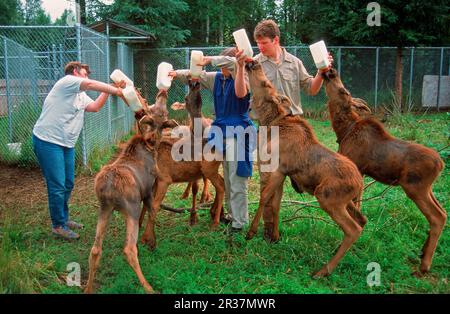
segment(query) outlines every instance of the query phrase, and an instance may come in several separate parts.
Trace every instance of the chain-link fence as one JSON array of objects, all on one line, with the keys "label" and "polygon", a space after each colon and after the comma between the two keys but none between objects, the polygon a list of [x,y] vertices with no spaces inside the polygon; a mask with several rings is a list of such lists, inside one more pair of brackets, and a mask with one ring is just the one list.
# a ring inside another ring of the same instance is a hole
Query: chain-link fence
[{"label": "chain-link fence", "polygon": [[[132,49],[125,44],[110,40],[105,36],[90,29],[82,26],[77,25],[72,27],[66,26],[29,27],[13,26],[0,26],[0,38],[1,42],[0,55],[0,160],[12,163],[31,164],[36,162],[35,156],[32,151],[31,136],[33,127],[40,114],[44,100],[48,93],[56,82],[64,75],[63,70],[67,62],[77,60],[90,65],[91,73],[90,78],[105,82],[109,82],[109,75],[114,68],[119,68],[132,79],[133,77],[133,56]],[[130,131],[134,120],[132,113],[117,97],[109,97],[107,103],[99,112],[86,114],[82,133],[76,147],[76,160],[86,165],[92,153],[109,145]],[[99,95],[94,92],[88,92],[89,96],[94,99]]]},{"label": "chain-link fence", "polygon": [[[397,53],[396,48],[388,47],[328,47],[334,58],[334,66],[339,72],[344,83],[354,97],[359,97],[365,99],[373,109],[385,107],[389,108],[393,105],[395,85],[395,73]],[[404,48],[402,53],[403,59],[403,103],[410,109],[420,109],[422,105],[422,88],[425,75],[435,75],[440,83],[440,107],[449,106],[448,97],[443,97],[442,89],[449,90],[449,89],[442,77],[450,75],[450,47],[434,48]],[[217,55],[225,48],[221,47],[195,48],[187,48],[163,49],[143,49],[134,51],[135,75],[136,85],[141,86],[147,97],[156,94],[156,76],[158,64],[163,61],[171,63],[175,69],[189,69],[190,55],[191,50],[201,50],[207,56]],[[308,72],[314,75],[317,71],[308,46],[292,46],[286,47],[287,51],[301,59]],[[317,96],[309,96],[302,94],[302,105],[305,111],[316,111],[323,110],[327,99],[323,87]],[[171,102],[183,100],[186,92],[186,87],[174,81],[169,93]],[[205,114],[212,113],[213,109],[211,92],[203,91],[204,109]],[[207,66],[206,71],[217,71],[220,69]],[[258,49],[254,46],[255,53],[259,53]]]},{"label": "chain-link fence", "polygon": [[[105,82],[109,82],[109,74],[117,67],[135,81],[135,86],[140,87],[145,97],[152,104],[157,91],[155,83],[158,64],[163,61],[171,63],[176,70],[189,68],[191,50],[202,50],[205,55],[218,55],[224,47],[197,48],[192,47],[163,49],[132,49],[129,45],[113,40],[88,28],[77,25],[72,27],[66,26],[0,26],[0,160],[25,164],[35,163],[35,158],[31,145],[31,135],[32,129],[40,113],[45,97],[57,80],[64,76],[63,67],[68,61],[77,60],[89,64],[92,72],[91,78]],[[334,65],[338,70],[346,87],[350,90],[353,96],[363,98],[374,108],[388,107],[392,105],[395,85],[395,72],[397,53],[396,48],[380,47],[328,47],[335,60]],[[448,79],[450,72],[450,46],[441,48],[403,48],[403,88],[404,102],[408,107],[417,109],[422,107],[422,94],[425,75],[434,75],[437,80],[437,88],[436,105],[449,107],[448,96],[441,91],[449,92]],[[97,113],[86,113],[84,127],[76,148],[76,159],[86,165],[92,153],[109,145],[131,130],[133,123],[133,113],[116,97],[110,97],[106,105]],[[322,111],[327,98],[322,88],[317,96],[302,95],[302,104],[305,111]],[[307,46],[286,47],[288,51],[301,59],[309,73],[314,74],[316,69],[311,55]],[[182,101],[187,92],[187,87],[174,81],[169,94],[169,102]],[[202,91],[204,103],[203,111],[206,116],[213,116],[213,100],[210,91]],[[171,117],[182,119],[186,118],[186,113],[174,112],[170,111]],[[219,69],[207,66],[206,71],[218,71]],[[88,92],[91,98],[95,98],[97,93]],[[258,53],[256,46],[253,50]]]}]

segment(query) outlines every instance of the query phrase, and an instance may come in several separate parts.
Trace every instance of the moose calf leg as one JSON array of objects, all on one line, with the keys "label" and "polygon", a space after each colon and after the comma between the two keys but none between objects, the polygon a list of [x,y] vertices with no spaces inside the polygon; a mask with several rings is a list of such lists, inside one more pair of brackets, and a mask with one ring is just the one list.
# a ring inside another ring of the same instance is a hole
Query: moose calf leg
[{"label": "moose calf leg", "polygon": [[192,206],[191,210],[189,223],[191,226],[195,225],[198,221],[198,216],[196,208],[196,198],[198,191],[198,182],[196,181],[192,182],[191,181],[192,187]]},{"label": "moose calf leg", "polygon": [[344,233],[344,238],[342,242],[335,255],[331,259],[321,270],[314,274],[314,278],[317,278],[327,276],[332,272],[346,252],[359,237],[361,233],[363,228],[351,217],[347,211],[345,204],[338,205],[330,204],[320,196],[316,196],[321,206],[340,227]]},{"label": "moose calf leg", "polygon": [[204,177],[203,180],[203,189],[202,194],[200,199],[200,203],[207,203],[211,201],[212,200],[212,196],[209,192],[209,181],[208,179]]},{"label": "moose calf leg", "polygon": [[146,293],[154,293],[153,289],[147,281],[144,276],[140,267],[137,254],[137,246],[136,246],[139,229],[137,220],[129,216],[128,215],[126,223],[126,240],[124,249],[124,253],[128,262],[133,269],[137,276]]},{"label": "moose calf leg", "polygon": [[94,279],[97,268],[98,268],[102,253],[102,243],[105,233],[109,218],[112,212],[112,208],[105,208],[103,205],[100,210],[100,213],[97,224],[95,240],[89,256],[89,275],[87,284],[84,292],[89,294],[94,292],[93,285]]},{"label": "moose calf leg", "polygon": [[187,199],[189,196],[192,186],[193,183],[191,182],[189,182],[181,197],[179,198],[182,199]]},{"label": "moose calf leg", "polygon": [[414,202],[424,215],[426,218],[430,225],[430,230],[426,241],[422,249],[422,254],[420,270],[422,274],[429,271],[432,263],[432,259],[439,239],[447,220],[447,216],[436,203],[430,193],[430,188],[426,189],[422,187],[412,186],[403,186],[406,193]]},{"label": "moose calf leg", "polygon": [[[259,205],[255,216],[252,221],[250,228],[246,236],[246,240],[253,238],[257,231],[260,218],[266,205],[274,196],[275,192],[279,189],[279,185],[284,181],[285,176],[281,173],[277,171],[278,172],[269,173],[269,177],[266,185],[262,191],[261,190]],[[272,237],[272,234],[269,236]]]}]

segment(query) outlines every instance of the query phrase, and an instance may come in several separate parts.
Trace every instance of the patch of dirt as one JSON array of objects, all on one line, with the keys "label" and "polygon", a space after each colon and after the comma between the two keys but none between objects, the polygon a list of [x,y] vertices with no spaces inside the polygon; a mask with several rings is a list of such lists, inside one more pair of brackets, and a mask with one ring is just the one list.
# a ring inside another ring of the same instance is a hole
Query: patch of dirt
[{"label": "patch of dirt", "polygon": [[[0,205],[7,207],[15,205],[29,206],[31,207],[39,203],[47,203],[47,196],[46,185],[43,177],[40,168],[22,168],[6,165],[0,163]],[[94,176],[82,175],[75,176],[75,185],[71,199],[71,203],[86,203],[87,199],[95,198],[95,194],[93,190],[94,183]]]}]

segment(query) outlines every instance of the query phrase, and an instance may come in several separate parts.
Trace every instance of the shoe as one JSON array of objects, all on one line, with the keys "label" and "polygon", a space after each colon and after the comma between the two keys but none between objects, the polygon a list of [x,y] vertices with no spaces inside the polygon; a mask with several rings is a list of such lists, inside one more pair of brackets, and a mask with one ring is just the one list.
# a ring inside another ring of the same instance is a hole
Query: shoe
[{"label": "shoe", "polygon": [[69,240],[75,240],[79,239],[80,235],[76,233],[71,230],[66,226],[58,226],[60,227],[52,228],[52,234],[58,237],[60,237]]},{"label": "shoe", "polygon": [[230,233],[232,234],[236,234],[242,232],[243,229],[241,228],[231,227],[230,229]]},{"label": "shoe", "polygon": [[227,217],[223,216],[221,217],[220,218],[220,222],[226,225],[228,225],[233,221]]},{"label": "shoe", "polygon": [[84,227],[84,225],[80,223],[78,223],[74,221],[71,220],[66,222],[66,226],[70,228],[71,229],[83,229]]},{"label": "shoe", "polygon": [[223,234],[228,235],[232,235],[240,233],[243,229],[241,228],[232,227],[232,226],[230,223],[225,230],[224,229]]}]

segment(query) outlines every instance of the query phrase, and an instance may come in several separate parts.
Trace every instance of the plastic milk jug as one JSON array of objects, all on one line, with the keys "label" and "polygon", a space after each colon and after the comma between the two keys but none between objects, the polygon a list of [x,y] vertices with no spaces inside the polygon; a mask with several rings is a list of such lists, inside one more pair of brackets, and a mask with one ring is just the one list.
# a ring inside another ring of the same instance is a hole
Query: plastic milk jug
[{"label": "plastic milk jug", "polygon": [[319,70],[325,68],[329,66],[328,54],[326,46],[323,40],[320,41],[309,46],[312,55],[316,66]]},{"label": "plastic milk jug", "polygon": [[111,80],[117,83],[123,80],[126,84],[128,86],[134,86],[134,84],[121,70],[117,69],[115,69],[110,75]]},{"label": "plastic milk jug", "polygon": [[168,76],[169,72],[173,70],[173,66],[169,63],[165,62],[161,62],[158,66],[157,72],[157,76],[156,85],[158,89],[164,89],[166,90],[170,88],[172,81],[170,77]]},{"label": "plastic milk jug", "polygon": [[197,78],[199,77],[202,71],[203,66],[198,66],[197,64],[201,62],[203,58],[203,51],[193,50],[191,51],[190,68],[190,73],[192,77]]},{"label": "plastic milk jug", "polygon": [[245,29],[240,29],[232,33],[236,44],[239,49],[240,50],[244,50],[244,54],[248,57],[252,58],[253,56],[253,52],[252,47],[246,32]]},{"label": "plastic milk jug", "polygon": [[135,90],[134,86],[126,86],[128,87],[124,88],[122,92],[130,107],[134,112],[138,111],[143,108],[142,107],[141,102],[140,102]]}]

